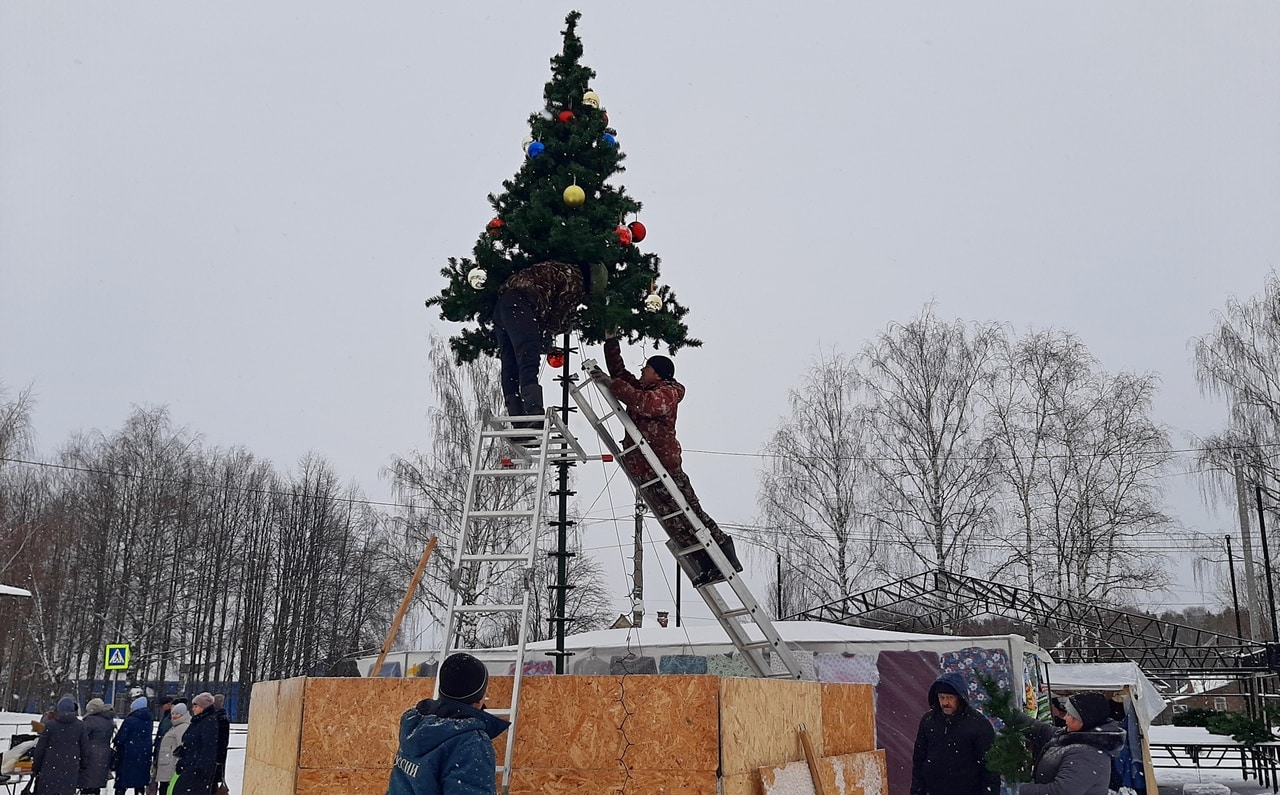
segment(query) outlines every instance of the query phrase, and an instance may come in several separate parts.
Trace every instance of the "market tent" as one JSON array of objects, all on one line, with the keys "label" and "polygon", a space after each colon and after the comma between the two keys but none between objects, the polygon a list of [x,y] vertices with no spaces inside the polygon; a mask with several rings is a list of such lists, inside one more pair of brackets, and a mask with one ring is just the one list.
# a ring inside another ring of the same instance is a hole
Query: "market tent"
[{"label": "market tent", "polygon": [[[1166,708],[1167,702],[1135,662],[1116,663],[1066,664],[1052,664],[1048,666],[1047,675],[1053,694],[1068,694],[1085,691],[1099,691],[1119,699],[1123,705],[1126,717],[1124,724],[1128,733],[1129,754],[1140,764],[1143,783],[1156,781],[1149,745],[1151,721]],[[1142,789],[1131,777],[1138,771],[1130,769],[1128,773],[1130,778],[1123,782],[1124,786]]]}]

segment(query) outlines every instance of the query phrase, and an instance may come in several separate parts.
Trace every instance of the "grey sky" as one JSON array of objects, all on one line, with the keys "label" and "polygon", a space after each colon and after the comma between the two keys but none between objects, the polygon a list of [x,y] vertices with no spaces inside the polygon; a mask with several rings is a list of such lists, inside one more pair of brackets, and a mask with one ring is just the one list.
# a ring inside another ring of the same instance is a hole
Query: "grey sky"
[{"label": "grey sky", "polygon": [[[1198,396],[1187,347],[1229,295],[1257,294],[1280,246],[1280,5],[1270,2],[958,2],[801,4],[581,3],[585,58],[629,160],[620,181],[643,203],[648,239],[706,347],[676,357],[689,393],[681,412],[681,439],[692,450],[756,453],[786,408],[787,392],[822,348],[854,352],[892,321],[908,321],[932,300],[940,317],[1074,330],[1108,368],[1159,371],[1164,384],[1156,413],[1174,429],[1175,447],[1222,424],[1222,407]],[[446,257],[465,255],[491,215],[484,197],[519,168],[527,115],[538,109],[568,7],[529,3],[475,4],[280,2],[89,3],[0,3],[0,377],[11,389],[34,385],[39,448],[49,454],[76,429],[117,429],[134,404],[168,404],[175,419],[221,447],[240,443],[284,468],[314,449],[378,500],[388,495],[376,474],[392,455],[426,445],[426,335],[443,327],[421,302],[439,290]],[[709,511],[724,523],[750,522],[755,514],[755,458],[691,453],[686,465]],[[1209,528],[1186,479],[1172,479],[1188,524]],[[583,485],[583,502],[609,503]]]}]

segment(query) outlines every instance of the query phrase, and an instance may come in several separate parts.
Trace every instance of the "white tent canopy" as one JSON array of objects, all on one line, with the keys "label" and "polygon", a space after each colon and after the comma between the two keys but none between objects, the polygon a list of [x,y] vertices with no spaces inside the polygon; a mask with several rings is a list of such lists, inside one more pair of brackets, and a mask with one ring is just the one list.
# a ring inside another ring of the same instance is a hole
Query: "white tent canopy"
[{"label": "white tent canopy", "polygon": [[1166,708],[1167,702],[1135,662],[1116,663],[1064,664],[1055,663],[1048,666],[1048,677],[1052,690],[1120,690],[1128,688],[1138,715],[1147,725]]}]

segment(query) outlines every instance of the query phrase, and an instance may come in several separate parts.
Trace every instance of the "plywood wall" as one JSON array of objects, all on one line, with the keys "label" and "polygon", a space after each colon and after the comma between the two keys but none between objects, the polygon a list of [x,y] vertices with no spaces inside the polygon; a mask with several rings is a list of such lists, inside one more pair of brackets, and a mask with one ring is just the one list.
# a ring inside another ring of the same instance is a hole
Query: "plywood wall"
[{"label": "plywood wall", "polygon": [[[804,759],[795,726],[805,724],[819,754],[846,754],[875,747],[871,687],[774,679],[722,678],[714,676],[624,676],[528,676],[523,679],[510,792],[585,795],[663,792],[669,795],[715,795],[721,776],[726,794],[762,795],[759,769]],[[255,684],[251,711],[245,775],[245,795],[384,795],[396,746],[400,715],[433,691],[431,678],[297,679]],[[509,705],[512,679],[492,677],[488,702],[492,709]],[[505,750],[505,737],[494,744],[500,764]]]}]

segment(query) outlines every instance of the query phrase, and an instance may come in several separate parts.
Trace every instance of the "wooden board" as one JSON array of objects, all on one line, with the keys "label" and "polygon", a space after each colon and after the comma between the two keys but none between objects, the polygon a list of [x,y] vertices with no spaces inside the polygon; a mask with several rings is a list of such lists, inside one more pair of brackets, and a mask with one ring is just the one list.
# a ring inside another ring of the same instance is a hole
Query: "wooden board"
[{"label": "wooden board", "polygon": [[822,754],[832,756],[869,751],[876,749],[874,695],[874,689],[871,685],[859,684],[838,684],[822,683],[821,688],[821,699],[823,747]]},{"label": "wooden board", "polygon": [[721,680],[720,690],[721,710],[721,768],[724,775],[755,772],[760,767],[783,764],[804,757],[796,729],[801,723],[806,726],[816,752],[825,756],[821,708],[822,686],[818,683],[792,680],[727,678]]}]

